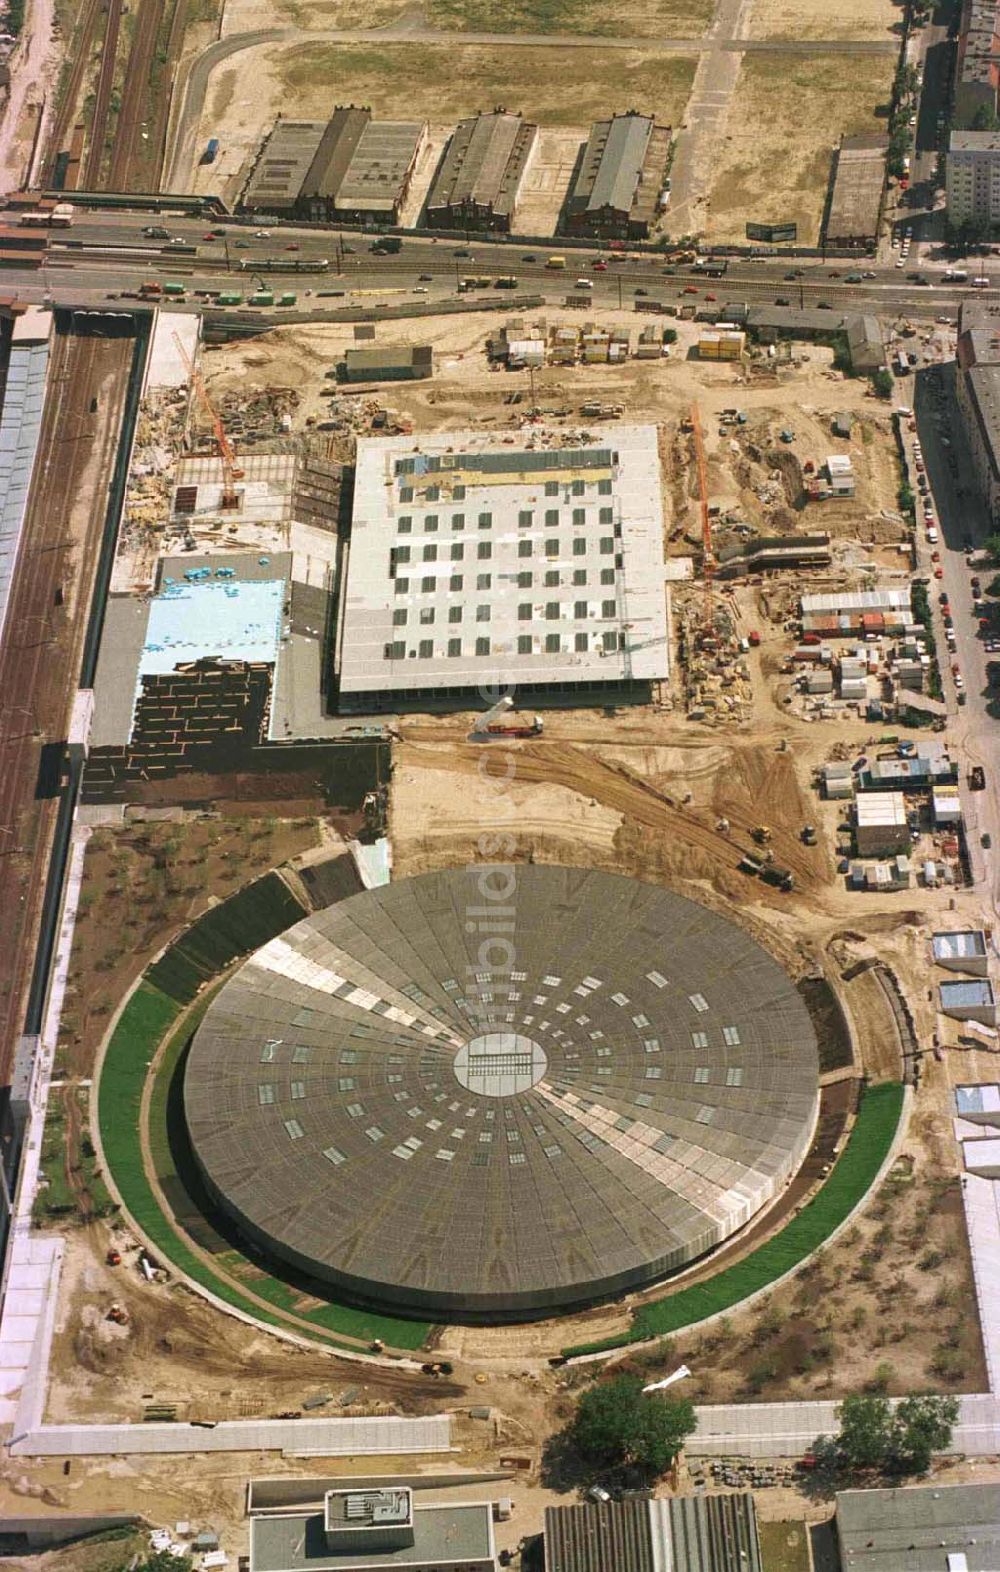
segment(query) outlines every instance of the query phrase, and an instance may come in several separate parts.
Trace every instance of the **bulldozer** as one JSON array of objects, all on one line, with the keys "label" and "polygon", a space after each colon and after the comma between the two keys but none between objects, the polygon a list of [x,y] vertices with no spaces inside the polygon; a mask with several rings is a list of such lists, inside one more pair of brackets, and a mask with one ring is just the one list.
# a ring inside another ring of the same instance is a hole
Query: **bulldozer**
[{"label": "bulldozer", "polygon": [[762,824],[754,827],[751,832],[752,839],[759,845],[765,845],[772,839],[772,830],[767,826]]}]

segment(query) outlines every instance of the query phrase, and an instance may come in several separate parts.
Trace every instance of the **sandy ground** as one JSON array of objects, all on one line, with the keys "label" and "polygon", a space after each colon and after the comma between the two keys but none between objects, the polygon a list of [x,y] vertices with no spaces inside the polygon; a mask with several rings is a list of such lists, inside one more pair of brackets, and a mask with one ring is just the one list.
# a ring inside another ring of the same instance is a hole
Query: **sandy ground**
[{"label": "sandy ground", "polygon": [[663,123],[678,125],[682,120],[694,70],[694,59],[626,51],[575,50],[567,55],[545,48],[464,47],[457,56],[452,47],[415,42],[405,44],[340,46],[321,43],[256,46],[221,64],[212,75],[196,142],[217,134],[227,157],[199,173],[200,189],[221,190],[247,167],[280,111],[304,119],[326,119],[332,101],[370,104],[377,115],[397,115],[403,102],[409,116],[447,125],[488,105],[504,104],[548,126],[572,128],[578,142],[585,138],[590,121],[612,109],[637,105],[654,112]]},{"label": "sandy ground", "polygon": [[0,194],[20,189],[24,185],[39,113],[55,86],[61,53],[53,37],[54,11],[53,0],[28,0],[25,21],[20,43],[9,59],[11,90],[0,119]]},{"label": "sandy ground", "polygon": [[835,6],[829,6],[822,0],[754,0],[749,36],[765,38],[796,38],[853,39],[884,38],[891,35],[893,25],[902,22],[903,9],[892,0],[846,0]]},{"label": "sandy ground", "polygon": [[892,58],[824,59],[746,56],[730,109],[723,154],[709,200],[708,235],[711,240],[745,240],[745,221],[797,221],[799,243],[816,244],[830,172],[832,153],[842,134],[884,130],[885,120],[876,116],[876,107],[887,104],[894,66]]},{"label": "sandy ground", "polygon": [[519,232],[529,235],[553,235],[555,230],[585,136],[584,130],[544,128],[540,134],[537,147],[523,185],[517,211]]}]

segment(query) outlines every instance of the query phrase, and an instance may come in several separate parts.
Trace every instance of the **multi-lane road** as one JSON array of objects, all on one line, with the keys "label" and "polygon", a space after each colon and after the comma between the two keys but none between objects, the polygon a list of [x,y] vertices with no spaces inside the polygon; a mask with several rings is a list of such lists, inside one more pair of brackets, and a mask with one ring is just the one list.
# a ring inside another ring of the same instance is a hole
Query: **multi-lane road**
[{"label": "multi-lane road", "polygon": [[[565,248],[557,239],[542,246],[471,236],[465,243],[407,235],[398,254],[373,255],[369,236],[326,229],[273,226],[266,232],[242,222],[171,217],[155,220],[175,239],[197,247],[195,255],[179,253],[142,233],[152,221],[147,213],[84,212],[71,229],[51,233],[49,261],[44,270],[9,268],[0,273],[0,288],[34,301],[49,295],[66,303],[94,304],[136,290],[147,280],[183,280],[190,291],[259,287],[260,282],[299,292],[299,306],[322,312],[348,305],[373,304],[384,294],[388,303],[454,300],[462,276],[516,277],[519,291],[544,294],[553,303],[578,290],[576,280],[585,280],[595,305],[628,308],[647,297],[675,303],[743,300],[840,311],[871,311],[883,316],[954,316],[968,290],[940,284],[922,288],[894,267],[874,268],[841,259],[824,263],[780,257],[731,259],[725,277],[710,279],[685,266],[671,266],[655,254],[601,255],[599,248]],[[271,258],[301,263],[326,260],[327,271],[256,273],[254,264]],[[556,270],[545,266],[550,255],[563,255],[566,267]],[[860,282],[847,283],[847,274],[869,274]],[[505,298],[497,291],[498,310]]]}]

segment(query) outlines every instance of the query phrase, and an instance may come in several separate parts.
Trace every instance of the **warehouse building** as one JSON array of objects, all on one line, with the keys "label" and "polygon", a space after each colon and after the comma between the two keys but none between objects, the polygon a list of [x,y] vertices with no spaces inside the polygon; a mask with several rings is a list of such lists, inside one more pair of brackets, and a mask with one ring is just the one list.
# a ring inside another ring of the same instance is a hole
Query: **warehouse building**
[{"label": "warehouse building", "polygon": [[522,116],[498,109],[461,121],[452,136],[431,187],[424,212],[427,227],[449,229],[475,229],[511,232],[521,186],[537,145],[538,126],[523,120]]},{"label": "warehouse building", "polygon": [[304,217],[317,221],[340,219],[345,221],[397,223],[427,131],[426,122],[403,122],[373,121],[370,108],[337,107],[328,123],[301,188],[297,208]]},{"label": "warehouse building", "polygon": [[430,345],[388,345],[379,347],[346,349],[343,362],[338,365],[338,378],[348,383],[426,379],[433,375],[433,351]]},{"label": "warehouse building", "polygon": [[912,621],[909,587],[901,587],[866,591],[842,590],[830,593],[801,596],[802,631],[818,633],[825,637],[841,637],[902,632]]},{"label": "warehouse building", "polygon": [[544,1530],[546,1572],[669,1572],[761,1572],[762,1562],[753,1496],[749,1490],[726,1494],[647,1500],[630,1500],[546,1508]]},{"label": "warehouse building", "polygon": [[858,855],[879,857],[910,851],[910,834],[905,801],[896,793],[886,792],[859,797],[856,804],[855,840]]},{"label": "warehouse building", "polygon": [[646,239],[651,233],[662,205],[671,145],[671,128],[657,124],[652,117],[631,111],[594,123],[584,147],[565,210],[564,227],[568,233],[628,239]]},{"label": "warehouse building", "polygon": [[751,306],[747,314],[747,328],[760,342],[771,343],[793,339],[822,341],[841,340],[846,344],[852,367],[855,371],[865,372],[882,368],[885,363],[884,343],[876,317],[853,314],[839,314],[835,311],[762,305]]},{"label": "warehouse building", "polygon": [[248,211],[260,211],[282,215],[291,213],[295,207],[301,187],[315,156],[324,132],[324,123],[279,119],[264,144],[244,193],[241,206]]},{"label": "warehouse building", "polygon": [[295,214],[308,220],[395,224],[399,218],[427,132],[426,122],[375,121],[369,108],[337,107],[327,124],[279,120],[265,144],[241,204],[247,210]]},{"label": "warehouse building", "polygon": [[502,436],[470,431],[362,440],[358,445],[352,533],[340,614],[336,661],[340,708],[353,711],[423,705],[466,706],[498,671],[517,688],[519,699],[564,703],[648,700],[652,686],[669,672],[660,483],[655,426],[609,426],[595,442],[560,448],[566,433],[534,428],[529,445],[518,449]]},{"label": "warehouse building", "polygon": [[889,143],[887,135],[875,133],[843,137],[836,152],[831,193],[824,228],[825,245],[869,250],[876,244],[881,218]]}]

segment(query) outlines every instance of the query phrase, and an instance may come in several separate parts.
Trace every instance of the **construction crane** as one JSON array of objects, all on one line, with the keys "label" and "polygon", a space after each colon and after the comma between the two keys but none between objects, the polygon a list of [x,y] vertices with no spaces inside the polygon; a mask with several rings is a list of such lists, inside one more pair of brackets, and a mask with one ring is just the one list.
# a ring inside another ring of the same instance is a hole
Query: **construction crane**
[{"label": "construction crane", "polygon": [[213,404],[203,379],[177,332],[172,336],[196,393],[211,422],[216,445],[223,469],[223,487],[220,505],[222,509],[235,509],[239,503],[239,495],[235,488],[234,482],[244,477],[244,470],[239,464],[233,447],[227,435],[220,415]]},{"label": "construction crane", "polygon": [[707,470],[702,427],[697,402],[691,405],[691,427],[693,435],[698,479],[703,550],[703,572],[705,597],[703,619],[703,637],[714,637],[714,579],[715,561],[709,516]]}]

